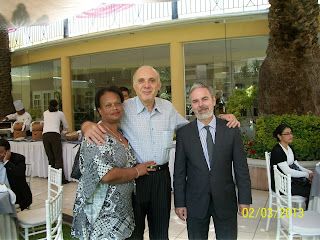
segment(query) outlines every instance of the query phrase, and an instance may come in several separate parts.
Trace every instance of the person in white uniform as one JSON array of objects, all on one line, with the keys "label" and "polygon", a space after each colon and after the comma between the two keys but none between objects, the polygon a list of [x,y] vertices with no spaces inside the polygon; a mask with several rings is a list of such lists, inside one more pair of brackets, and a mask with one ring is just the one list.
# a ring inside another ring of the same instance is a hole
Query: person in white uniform
[{"label": "person in white uniform", "polygon": [[10,114],[5,117],[2,119],[0,120],[2,121],[0,122],[13,120],[21,122],[25,122],[26,130],[28,136],[31,136],[30,127],[30,126],[32,119],[31,115],[27,112],[25,110],[21,100],[17,100],[13,102],[16,112],[17,113]]}]

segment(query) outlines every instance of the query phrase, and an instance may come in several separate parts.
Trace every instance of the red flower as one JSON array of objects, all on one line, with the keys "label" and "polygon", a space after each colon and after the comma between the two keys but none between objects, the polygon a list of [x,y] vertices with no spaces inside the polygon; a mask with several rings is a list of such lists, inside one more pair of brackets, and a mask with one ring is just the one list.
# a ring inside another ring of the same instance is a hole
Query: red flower
[{"label": "red flower", "polygon": [[250,151],[251,154],[254,154],[255,152],[254,148],[253,150],[252,148]]},{"label": "red flower", "polygon": [[253,142],[249,142],[249,146],[252,146],[253,144]]}]

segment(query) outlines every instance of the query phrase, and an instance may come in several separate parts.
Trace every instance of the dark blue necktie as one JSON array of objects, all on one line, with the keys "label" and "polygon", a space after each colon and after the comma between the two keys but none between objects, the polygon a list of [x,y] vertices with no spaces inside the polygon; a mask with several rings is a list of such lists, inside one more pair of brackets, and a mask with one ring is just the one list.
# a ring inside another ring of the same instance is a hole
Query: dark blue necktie
[{"label": "dark blue necktie", "polygon": [[209,130],[209,126],[205,126],[204,128],[205,128],[207,132],[207,136],[206,140],[207,144],[207,147],[209,158],[210,165],[212,163],[213,155],[213,147],[214,147],[213,143],[213,139],[210,131]]}]

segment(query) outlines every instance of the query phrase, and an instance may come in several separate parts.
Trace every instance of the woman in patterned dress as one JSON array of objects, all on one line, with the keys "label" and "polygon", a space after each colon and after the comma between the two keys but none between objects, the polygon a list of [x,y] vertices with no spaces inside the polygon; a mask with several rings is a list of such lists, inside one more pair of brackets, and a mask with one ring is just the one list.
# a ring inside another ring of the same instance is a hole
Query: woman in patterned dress
[{"label": "woman in patterned dress", "polygon": [[135,157],[132,150],[127,141],[118,129],[119,122],[123,113],[122,103],[124,99],[120,90],[114,86],[100,89],[96,94],[95,101],[96,108],[101,116],[101,126],[107,130],[106,137],[106,143],[99,146],[95,144],[91,144],[85,138],[82,142],[80,156],[80,170],[82,175],[79,180],[73,212],[73,220],[71,236],[81,239],[125,239],[131,236],[134,226],[134,219],[132,205],[132,194],[135,188],[135,178],[147,174],[150,169],[147,167],[156,164],[152,161],[137,165]]}]

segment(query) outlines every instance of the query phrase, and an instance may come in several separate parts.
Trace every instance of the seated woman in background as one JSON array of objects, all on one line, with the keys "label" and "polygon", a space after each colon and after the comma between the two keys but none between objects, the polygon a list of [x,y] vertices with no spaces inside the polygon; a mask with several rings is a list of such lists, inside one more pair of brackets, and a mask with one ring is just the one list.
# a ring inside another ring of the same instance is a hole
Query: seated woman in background
[{"label": "seated woman in background", "polygon": [[311,186],[310,182],[313,176],[313,172],[307,169],[300,166],[294,155],[294,149],[288,145],[293,142],[293,133],[291,127],[285,124],[282,124],[277,127],[273,133],[273,136],[280,142],[274,146],[271,152],[270,166],[271,176],[271,182],[272,190],[275,191],[274,173],[273,169],[273,165],[277,165],[280,170],[285,174],[290,174],[292,178],[292,195],[297,195],[302,196],[307,198],[306,205],[308,205],[309,198]]},{"label": "seated woman in background", "polygon": [[150,166],[156,164],[152,161],[142,163],[137,165],[135,156],[126,139],[118,129],[119,122],[123,114],[123,110],[122,103],[124,99],[120,89],[112,85],[112,87],[99,89],[96,94],[95,101],[96,108],[101,116],[101,124],[107,132],[105,135],[106,139],[106,143],[100,146],[95,144],[91,144],[84,138],[81,145],[79,162],[80,170],[82,174],[77,189],[73,212],[73,222],[71,232],[71,236],[81,239],[125,239],[130,237],[134,228],[134,219],[132,205],[132,194],[135,188],[135,178],[147,174]]}]

